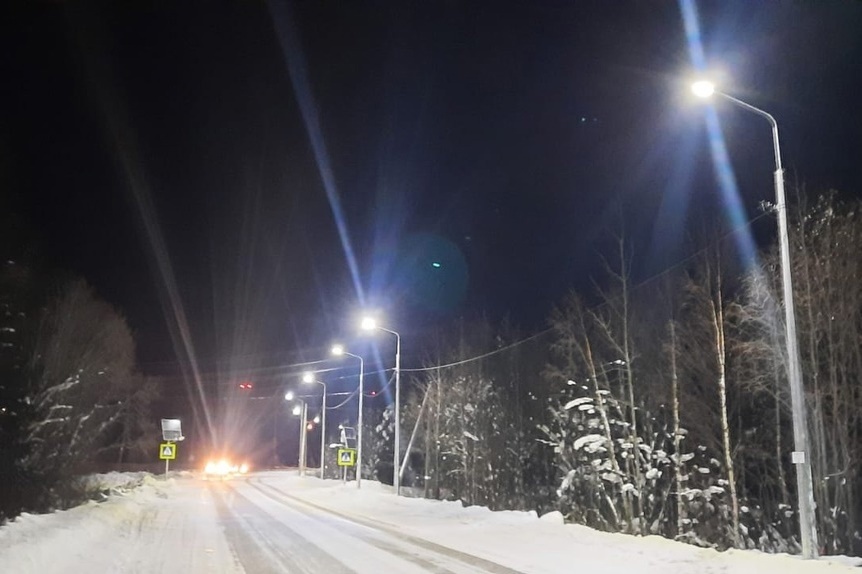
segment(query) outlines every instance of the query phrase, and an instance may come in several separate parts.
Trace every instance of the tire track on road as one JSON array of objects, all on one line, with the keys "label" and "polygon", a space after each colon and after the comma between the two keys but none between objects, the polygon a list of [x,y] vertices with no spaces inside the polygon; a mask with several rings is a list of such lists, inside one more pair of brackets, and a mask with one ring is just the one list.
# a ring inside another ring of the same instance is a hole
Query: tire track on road
[{"label": "tire track on road", "polygon": [[[464,574],[461,572],[454,571],[419,555],[389,544],[384,541],[359,531],[360,528],[379,533],[383,532],[378,529],[349,521],[357,529],[349,533],[350,536],[378,549],[421,568],[423,572],[428,572],[434,574]],[[286,501],[280,495],[268,492],[259,486],[247,480],[249,485],[271,500],[288,507],[295,511],[299,512],[312,519],[320,520],[320,513],[315,514],[307,509]],[[345,521],[343,517],[337,516],[338,520]]]},{"label": "tire track on road", "polygon": [[232,486],[225,484],[221,488],[212,489],[217,512],[225,530],[225,534],[246,572],[281,574],[285,572],[307,573],[348,574],[353,572],[340,561],[257,505]]}]

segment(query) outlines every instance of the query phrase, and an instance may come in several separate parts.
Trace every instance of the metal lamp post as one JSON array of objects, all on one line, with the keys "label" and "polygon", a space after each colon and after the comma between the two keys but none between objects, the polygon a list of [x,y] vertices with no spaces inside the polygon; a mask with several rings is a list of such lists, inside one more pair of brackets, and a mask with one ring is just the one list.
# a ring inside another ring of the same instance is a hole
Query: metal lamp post
[{"label": "metal lamp post", "polygon": [[392,330],[379,326],[372,317],[367,317],[362,320],[361,326],[363,330],[369,331],[377,329],[396,336],[395,375],[395,382],[394,435],[394,453],[393,476],[393,485],[397,496],[400,496],[401,478],[400,433],[400,359],[401,339],[400,334]]},{"label": "metal lamp post", "polygon": [[302,376],[302,381],[307,384],[311,384],[315,383],[321,385],[323,388],[322,407],[321,420],[321,438],[320,461],[320,478],[324,480],[325,456],[326,428],[326,384],[323,382],[316,379],[313,373],[307,372]]},{"label": "metal lamp post", "polygon": [[307,403],[299,399],[295,399],[295,395],[292,391],[288,391],[284,397],[286,401],[291,401],[296,400],[299,404],[294,406],[293,411],[293,415],[301,417],[300,424],[299,450],[298,463],[300,476],[304,476],[305,470],[306,449],[307,443]]},{"label": "metal lamp post", "polygon": [[360,363],[359,384],[359,397],[357,441],[357,466],[356,475],[357,489],[361,489],[362,442],[363,426],[362,422],[363,414],[364,383],[363,385],[364,369],[364,359],[360,356],[346,351],[342,345],[335,345],[332,349],[332,354],[338,356],[347,355],[359,359]]},{"label": "metal lamp post", "polygon": [[765,118],[771,125],[775,160],[774,181],[778,216],[782,282],[785,314],[786,348],[788,359],[788,376],[790,387],[795,451],[791,456],[797,470],[797,490],[802,551],[804,558],[817,558],[818,546],[815,518],[815,508],[810,460],[810,451],[801,365],[797,337],[791,270],[789,238],[786,201],[783,174],[780,152],[777,122],[771,114],[729,95],[716,90],[712,82],[700,81],[692,84],[692,91],[701,98],[707,98],[715,94],[746,110]]}]

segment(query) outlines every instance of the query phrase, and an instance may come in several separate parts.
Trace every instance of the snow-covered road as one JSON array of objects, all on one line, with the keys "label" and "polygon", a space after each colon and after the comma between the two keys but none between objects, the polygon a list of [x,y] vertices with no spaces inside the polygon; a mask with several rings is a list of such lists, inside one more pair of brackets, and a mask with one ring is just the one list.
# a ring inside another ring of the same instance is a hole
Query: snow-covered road
[{"label": "snow-covered road", "polygon": [[516,574],[516,571],[477,557],[410,536],[379,522],[336,514],[318,505],[308,505],[264,477],[253,477],[246,480],[212,485],[211,491],[230,546],[235,550],[240,562],[247,572],[350,573],[375,574],[380,572],[462,574],[487,573]]},{"label": "snow-covered road", "polygon": [[786,556],[770,556],[748,551],[717,553],[654,537],[640,538],[599,532],[519,512],[493,512],[480,508],[463,508],[457,503],[393,497],[386,487],[366,480],[360,492],[353,485],[272,471],[223,482],[206,482],[190,476],[164,480],[146,476],[140,487],[102,503],[92,503],[68,511],[39,516],[26,515],[0,529],[0,572],[33,573],[69,572],[214,573],[320,572],[325,573],[549,573],[746,573],[814,574],[824,572],[860,572],[848,560],[808,562]]}]

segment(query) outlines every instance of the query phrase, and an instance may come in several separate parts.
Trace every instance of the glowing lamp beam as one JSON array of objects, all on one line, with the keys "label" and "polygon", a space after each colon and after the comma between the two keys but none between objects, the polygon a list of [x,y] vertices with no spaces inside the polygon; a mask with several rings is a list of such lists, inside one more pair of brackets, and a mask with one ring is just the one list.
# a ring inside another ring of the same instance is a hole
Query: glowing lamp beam
[{"label": "glowing lamp beam", "polygon": [[711,82],[705,80],[701,80],[693,83],[691,87],[693,93],[697,96],[701,98],[707,98],[711,96],[715,93],[715,85]]}]

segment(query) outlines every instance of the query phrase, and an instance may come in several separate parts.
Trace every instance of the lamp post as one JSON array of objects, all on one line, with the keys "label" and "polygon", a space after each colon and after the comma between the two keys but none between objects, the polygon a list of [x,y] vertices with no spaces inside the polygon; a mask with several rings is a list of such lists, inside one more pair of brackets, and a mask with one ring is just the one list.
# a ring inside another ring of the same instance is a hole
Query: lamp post
[{"label": "lamp post", "polygon": [[374,319],[370,317],[365,317],[362,321],[361,326],[363,330],[370,331],[377,329],[396,336],[395,375],[395,382],[394,435],[394,453],[393,476],[393,485],[395,490],[396,496],[400,496],[401,476],[400,433],[400,359],[401,339],[400,334],[392,330],[387,329],[378,325]]},{"label": "lamp post", "polygon": [[713,83],[699,80],[691,86],[694,94],[704,99],[715,94],[746,110],[765,118],[771,126],[775,161],[774,181],[778,216],[781,269],[785,317],[786,349],[788,360],[788,377],[790,388],[795,451],[791,455],[797,471],[797,491],[802,551],[804,558],[817,558],[818,548],[810,457],[810,451],[801,365],[797,336],[791,270],[789,238],[786,201],[783,174],[780,152],[777,122],[771,114],[729,95],[716,90]]},{"label": "lamp post", "polygon": [[364,359],[360,356],[346,351],[342,345],[335,345],[332,349],[332,354],[336,356],[347,355],[359,359],[360,363],[359,384],[359,397],[357,441],[357,464],[356,475],[357,489],[361,489],[362,442],[363,424],[362,425],[364,389],[363,381],[364,373]]},{"label": "lamp post", "polygon": [[326,384],[323,382],[316,379],[313,372],[305,372],[302,378],[302,381],[307,384],[320,384],[323,388],[321,420],[321,438],[320,461],[320,478],[324,480],[325,456],[326,428]]},{"label": "lamp post", "polygon": [[[307,437],[307,403],[300,399],[296,399],[299,404],[294,406],[292,413],[296,416],[300,416],[299,456],[298,457],[299,475],[304,477],[305,469]],[[293,401],[295,398],[293,391],[288,391],[284,397],[286,401]]]}]

